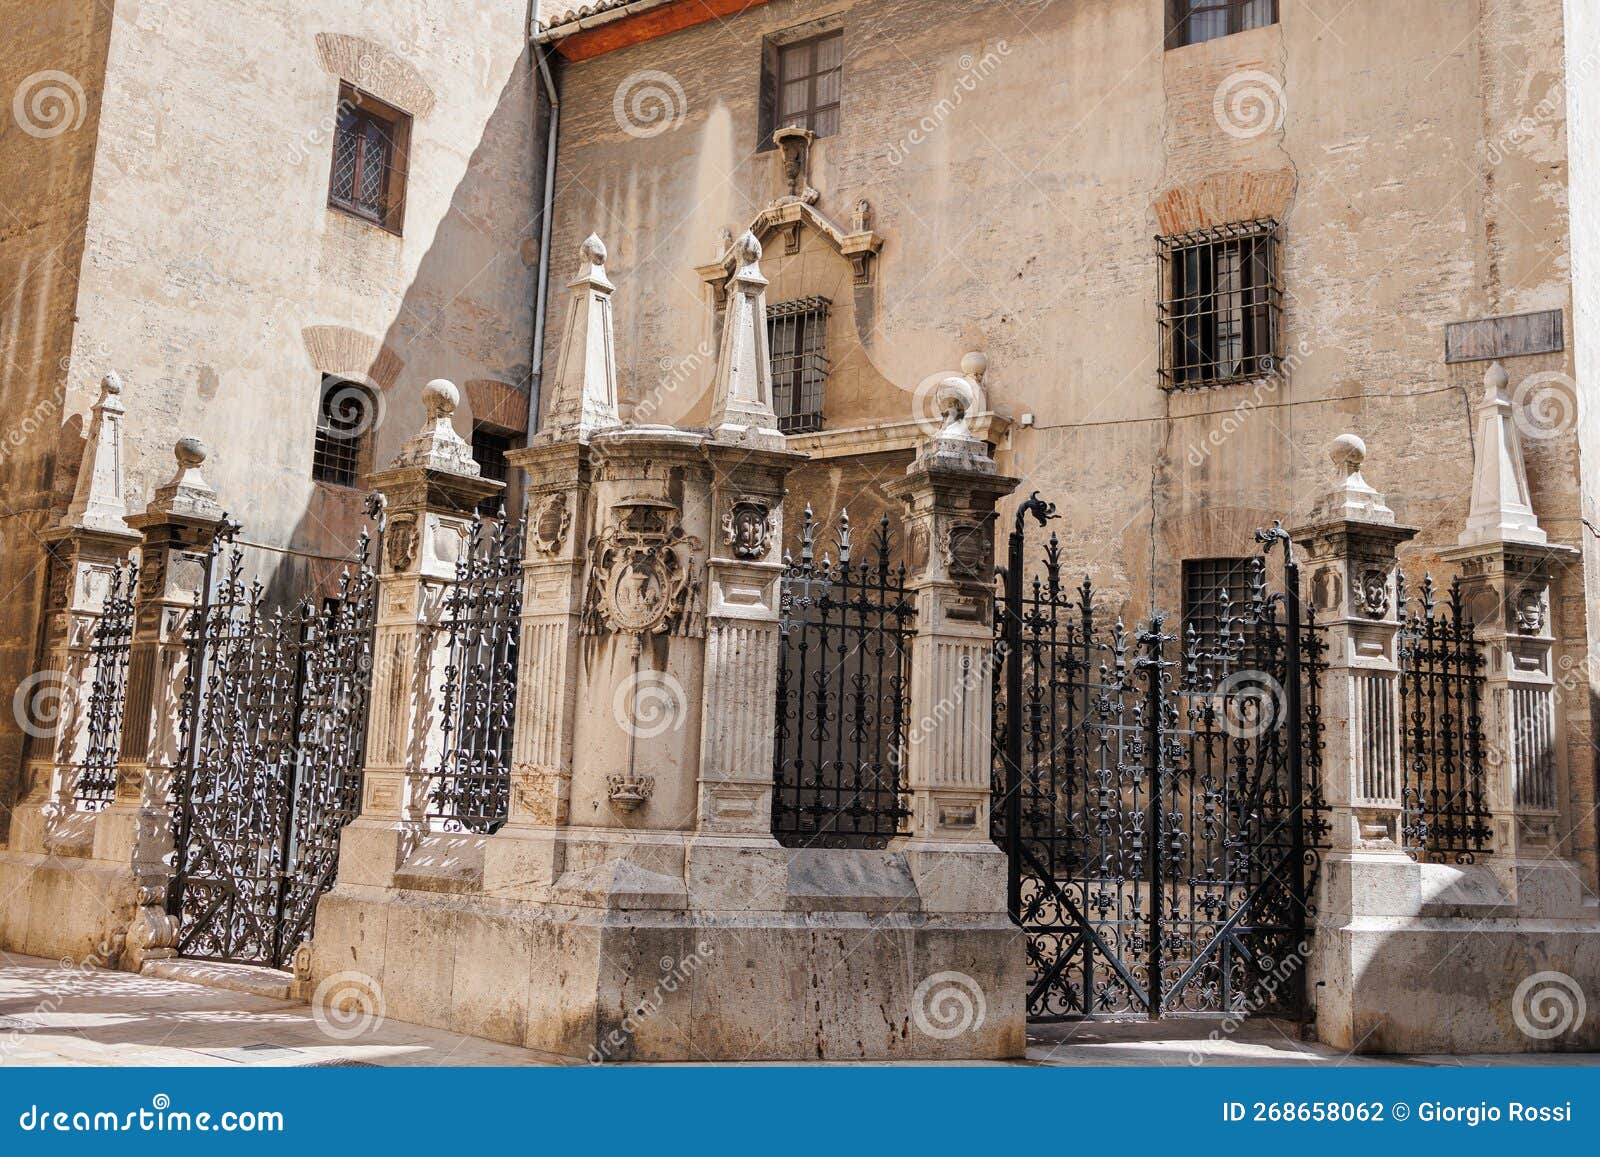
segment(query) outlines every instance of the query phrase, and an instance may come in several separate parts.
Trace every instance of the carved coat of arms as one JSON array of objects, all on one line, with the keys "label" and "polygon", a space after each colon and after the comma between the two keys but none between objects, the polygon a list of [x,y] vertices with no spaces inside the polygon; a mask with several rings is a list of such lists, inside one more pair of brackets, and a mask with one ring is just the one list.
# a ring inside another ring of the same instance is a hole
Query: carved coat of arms
[{"label": "carved coat of arms", "polygon": [[683,532],[676,507],[663,499],[629,498],[612,507],[614,519],[591,540],[589,574],[582,611],[581,627],[584,634],[673,635],[697,638],[703,634],[702,582],[697,555],[703,547],[699,540]]}]

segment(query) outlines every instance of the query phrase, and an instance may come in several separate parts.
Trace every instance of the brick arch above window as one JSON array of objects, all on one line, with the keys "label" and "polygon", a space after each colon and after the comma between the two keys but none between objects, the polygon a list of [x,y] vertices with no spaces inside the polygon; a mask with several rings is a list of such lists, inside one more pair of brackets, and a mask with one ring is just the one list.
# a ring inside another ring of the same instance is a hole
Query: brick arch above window
[{"label": "brick arch above window", "polygon": [[482,425],[502,434],[521,435],[527,431],[528,397],[526,393],[507,383],[491,379],[473,379],[464,383],[463,388],[475,425]]},{"label": "brick arch above window", "polygon": [[306,327],[301,330],[302,340],[313,366],[320,372],[365,383],[386,392],[395,385],[405,365],[404,360],[375,337],[349,327],[333,325]]},{"label": "brick arch above window", "polygon": [[1262,219],[1285,220],[1296,189],[1296,174],[1290,169],[1216,173],[1165,190],[1156,199],[1153,206],[1160,235],[1179,235],[1239,222]]},{"label": "brick arch above window", "polygon": [[366,38],[337,33],[318,33],[315,38],[319,61],[324,71],[419,119],[427,117],[436,106],[437,96],[416,67],[388,46]]}]

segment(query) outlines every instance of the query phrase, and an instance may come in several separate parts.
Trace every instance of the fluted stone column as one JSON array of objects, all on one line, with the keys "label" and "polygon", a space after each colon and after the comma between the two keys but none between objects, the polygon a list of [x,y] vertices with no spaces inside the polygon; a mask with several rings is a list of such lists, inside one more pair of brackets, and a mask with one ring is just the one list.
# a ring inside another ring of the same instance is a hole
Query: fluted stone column
[{"label": "fluted stone column", "polygon": [[[1496,362],[1486,374],[1484,393],[1478,406],[1474,486],[1468,520],[1456,547],[1443,556],[1460,567],[1463,600],[1487,656],[1483,702],[1483,728],[1493,828],[1493,863],[1504,875],[1524,914],[1551,909],[1570,911],[1581,901],[1580,873],[1559,859],[1564,832],[1561,823],[1566,772],[1558,711],[1551,590],[1555,571],[1578,558],[1578,550],[1549,542],[1532,508],[1506,369]],[[1573,689],[1586,695],[1586,684]]]},{"label": "fluted stone column", "polygon": [[140,910],[128,934],[124,965],[136,970],[146,960],[172,955],[178,929],[165,907],[173,844],[170,798],[174,770],[180,757],[183,690],[188,665],[187,630],[204,577],[206,554],[225,516],[214,491],[200,473],[209,451],[199,439],[184,438],[175,445],[178,474],[158,490],[144,512],[126,520],[143,538],[115,799],[95,824],[94,857],[130,864],[140,890]]},{"label": "fluted stone column", "polygon": [[970,912],[1003,909],[1006,895],[1005,859],[990,838],[993,689],[994,604],[995,510],[997,502],[1015,489],[1018,480],[998,475],[984,443],[968,432],[965,415],[977,388],[969,378],[952,375],[939,385],[936,400],[946,419],[943,429],[923,444],[905,476],[885,489],[906,505],[907,585],[916,594],[917,618],[912,648],[911,697],[904,776],[911,803],[906,833],[899,842],[917,877],[925,908]]},{"label": "fluted stone column", "polygon": [[457,388],[448,381],[434,380],[424,388],[425,419],[422,430],[407,442],[387,468],[368,477],[369,485],[384,498],[387,523],[383,535],[366,758],[360,816],[345,829],[340,841],[339,885],[387,887],[427,831],[427,774],[438,767],[444,751],[439,706],[447,639],[440,625],[444,601],[456,575],[456,564],[468,547],[477,503],[501,490],[502,483],[482,478],[469,446],[454,430],[451,419],[460,398]]},{"label": "fluted stone column", "polygon": [[53,705],[54,729],[34,736],[30,742],[25,794],[13,813],[10,847],[16,850],[89,852],[92,848],[94,814],[75,810],[74,797],[77,773],[89,754],[88,714],[96,672],[92,641],[116,572],[141,539],[125,522],[122,382],[113,371],[103,379],[99,399],[93,407],[73,501],[59,523],[41,536],[48,542],[50,574],[46,612],[45,663],[35,690],[57,696]]}]

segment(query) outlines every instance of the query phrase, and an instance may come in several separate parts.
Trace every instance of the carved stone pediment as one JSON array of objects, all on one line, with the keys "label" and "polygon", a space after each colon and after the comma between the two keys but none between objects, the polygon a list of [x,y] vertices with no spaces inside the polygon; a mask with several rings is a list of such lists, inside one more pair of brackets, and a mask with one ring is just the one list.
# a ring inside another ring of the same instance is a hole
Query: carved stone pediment
[{"label": "carved stone pediment", "polygon": [[669,501],[651,497],[629,497],[611,507],[611,521],[589,542],[590,565],[580,625],[585,635],[623,634],[637,637],[660,634],[699,638],[703,633],[703,607],[702,542],[683,531],[678,509]]},{"label": "carved stone pediment", "polygon": [[[863,286],[871,284],[875,259],[883,244],[883,237],[870,228],[871,206],[863,199],[854,206],[852,224],[861,228],[846,229],[821,212],[814,204],[799,197],[786,197],[775,201],[757,214],[748,229],[765,247],[774,233],[781,233],[785,239],[787,253],[797,252],[802,231],[808,228],[820,235],[842,257],[851,263],[855,284]],[[737,244],[729,243],[717,261],[699,268],[702,279],[716,287],[720,301],[723,289],[738,265]]]}]

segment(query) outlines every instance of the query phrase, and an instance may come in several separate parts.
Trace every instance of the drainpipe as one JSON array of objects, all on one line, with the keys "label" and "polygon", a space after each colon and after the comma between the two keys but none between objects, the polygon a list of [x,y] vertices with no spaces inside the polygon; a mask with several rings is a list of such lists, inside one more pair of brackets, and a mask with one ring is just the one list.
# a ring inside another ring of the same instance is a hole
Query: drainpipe
[{"label": "drainpipe", "polygon": [[536,42],[539,32],[540,0],[533,0],[530,11],[530,48],[534,57],[534,65],[542,79],[550,110],[550,117],[546,137],[546,149],[534,327],[530,365],[530,381],[527,438],[529,442],[537,431],[542,390],[542,370],[552,234],[552,217],[560,110],[560,102],[548,61],[549,49]]}]

